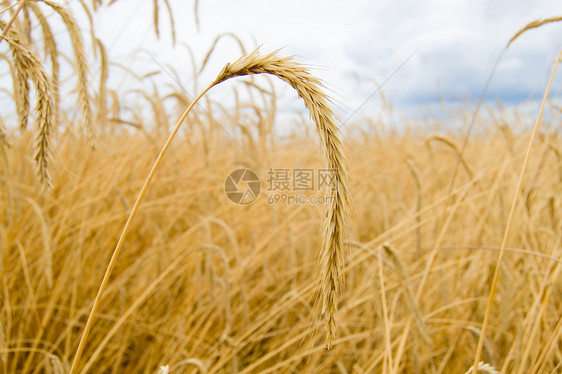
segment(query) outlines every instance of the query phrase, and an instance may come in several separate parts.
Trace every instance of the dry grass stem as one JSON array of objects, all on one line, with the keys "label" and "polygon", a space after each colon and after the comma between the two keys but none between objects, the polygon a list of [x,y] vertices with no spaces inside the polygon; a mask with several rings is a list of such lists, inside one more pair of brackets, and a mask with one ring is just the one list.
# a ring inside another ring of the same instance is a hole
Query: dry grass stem
[{"label": "dry grass stem", "polygon": [[2,32],[0,35],[0,43],[2,42],[12,26],[16,19],[19,14],[26,4],[27,0],[21,0],[10,18],[2,27]]},{"label": "dry grass stem", "polygon": [[542,122],[544,108],[557,70],[558,65],[562,56],[562,51],[561,49],[556,61],[549,81],[544,93],[538,116],[533,129],[525,155],[525,156],[512,201],[507,223],[502,240],[500,252],[496,263],[484,319],[482,325],[482,333],[479,339],[473,367],[475,367],[474,373],[478,373],[477,363],[479,362],[482,349],[495,296],[499,279],[500,269],[502,262],[505,249],[510,232],[512,222],[514,215],[515,209],[517,205],[519,192],[521,188],[527,165],[530,157],[532,146]]},{"label": "dry grass stem", "polygon": [[384,243],[382,247],[391,260],[392,263],[397,271],[401,283],[408,308],[422,336],[427,344],[431,345],[432,343],[421,313],[416,303],[415,298],[410,285],[410,282],[403,265],[392,245],[388,243]]},{"label": "dry grass stem", "polygon": [[440,134],[432,134],[427,136],[425,140],[428,144],[432,141],[437,141],[442,143],[446,145],[452,149],[456,154],[458,158],[460,163],[462,164],[470,179],[474,179],[474,175],[471,169],[466,162],[461,151],[459,149],[457,145],[452,140],[445,136]]},{"label": "dry grass stem", "polygon": [[97,102],[98,112],[97,119],[98,125],[105,127],[107,119],[107,89],[106,85],[108,77],[108,62],[106,50],[104,46],[100,40],[96,38],[96,48],[98,49],[100,56],[100,69],[99,86],[99,90],[97,98]]}]

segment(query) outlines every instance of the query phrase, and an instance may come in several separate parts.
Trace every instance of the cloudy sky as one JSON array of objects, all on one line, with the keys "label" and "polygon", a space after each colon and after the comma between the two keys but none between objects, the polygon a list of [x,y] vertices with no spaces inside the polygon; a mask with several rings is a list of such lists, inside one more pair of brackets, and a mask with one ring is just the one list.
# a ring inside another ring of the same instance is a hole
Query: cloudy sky
[{"label": "cloudy sky", "polygon": [[[151,0],[120,0],[110,7],[101,10],[96,17],[96,29],[107,46],[111,57],[140,72],[159,69],[159,65],[169,64],[177,70],[187,88],[192,77],[189,55],[184,45],[189,45],[197,61],[201,61],[217,35],[229,32],[238,36],[249,50],[259,46],[264,53],[282,48],[282,54],[296,55],[297,60],[311,66],[315,74],[323,79],[346,116],[361,108],[359,112],[368,112],[380,104],[380,94],[371,95],[384,81],[383,92],[396,109],[405,111],[441,102],[453,103],[479,97],[496,60],[510,38],[522,27],[533,20],[562,15],[562,0],[386,0],[378,1],[292,0],[275,2],[251,0],[231,1],[199,0],[200,30],[196,28],[193,1],[170,0],[174,13],[178,42],[174,49],[170,44],[168,15],[162,1],[160,9],[160,41],[154,35]],[[541,98],[555,58],[562,46],[562,21],[530,31],[515,42],[504,54],[492,82],[487,100],[501,100],[508,106]],[[240,50],[235,39],[227,37],[221,40],[201,80],[203,85],[212,79],[224,64],[239,57]],[[562,96],[562,77],[560,72],[553,88],[553,95]],[[168,76],[162,74],[161,79],[174,83]],[[121,76],[118,85],[129,79]]]}]

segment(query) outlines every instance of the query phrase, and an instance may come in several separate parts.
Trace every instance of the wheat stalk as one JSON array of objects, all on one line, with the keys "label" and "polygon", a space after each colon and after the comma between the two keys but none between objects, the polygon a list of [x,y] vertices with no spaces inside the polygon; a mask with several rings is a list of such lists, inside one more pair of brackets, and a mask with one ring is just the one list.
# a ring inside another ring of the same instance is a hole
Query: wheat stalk
[{"label": "wheat stalk", "polygon": [[422,241],[421,225],[422,226],[421,218],[422,202],[422,193],[421,176],[419,170],[414,161],[410,157],[406,161],[412,175],[414,179],[417,191],[416,214],[416,226],[417,248],[418,253],[421,249]]},{"label": "wheat stalk", "polygon": [[[85,2],[85,0],[78,0],[81,5],[88,20],[89,24],[90,37],[92,41],[93,44],[95,44],[96,37],[94,31],[94,20],[92,12],[88,6]],[[97,0],[94,0],[93,8],[94,12],[96,10],[96,6],[95,1]],[[96,51],[94,48],[94,56],[96,55]]]},{"label": "wheat stalk", "polygon": [[2,26],[3,29],[1,34],[0,35],[0,42],[3,40],[13,24],[17,17],[19,13],[24,7],[26,4],[26,0],[21,0],[19,4],[8,21],[4,26]]},{"label": "wheat stalk", "polygon": [[107,89],[106,84],[108,76],[108,61],[107,57],[106,50],[103,44],[100,40],[96,38],[95,40],[96,46],[99,51],[100,55],[100,71],[99,86],[99,90],[97,98],[98,114],[97,116],[98,120],[98,124],[105,125],[107,121]]},{"label": "wheat stalk", "polygon": [[257,50],[225,66],[214,81],[194,99],[181,117],[162,148],[140,191],[114,250],[97,293],[85,326],[69,374],[75,373],[102,297],[134,217],[163,157],[183,122],[194,106],[211,88],[231,78],[239,76],[265,73],[275,75],[292,86],[303,100],[317,126],[317,130],[323,144],[328,167],[334,174],[335,188],[331,189],[329,196],[330,203],[327,210],[321,255],[322,271],[324,283],[322,291],[323,300],[322,313],[326,328],[326,346],[330,348],[336,335],[336,321],[337,301],[343,285],[344,277],[343,269],[344,259],[343,233],[347,214],[348,193],[346,172],[344,164],[343,145],[325,94],[320,90],[321,83],[309,73],[306,68],[295,62],[289,57],[280,57],[275,53],[260,56]]},{"label": "wheat stalk", "polygon": [[410,284],[410,283],[403,265],[393,246],[389,243],[383,243],[382,248],[391,260],[393,265],[399,276],[406,301],[415,322],[423,338],[427,344],[431,345],[432,343],[422,316],[421,312],[417,306]]},{"label": "wheat stalk", "polygon": [[5,149],[9,147],[10,146],[7,135],[7,131],[3,121],[4,120],[0,119],[0,149]]},{"label": "wheat stalk", "polygon": [[18,20],[17,25],[18,25],[20,30],[19,30],[22,36],[26,43],[31,44],[31,21],[28,7],[24,6],[22,9],[22,16],[23,20]]},{"label": "wheat stalk", "polygon": [[475,373],[478,372],[477,364],[479,362],[491,312],[499,280],[500,272],[500,268],[510,232],[515,210],[518,200],[518,195],[521,188],[534,141],[542,122],[544,110],[556,72],[562,56],[562,48],[557,58],[550,78],[544,93],[538,116],[532,131],[523,162],[516,187],[514,193],[508,218],[501,245],[500,252],[497,259],[487,304],[481,329],[482,333],[478,342],[474,361]]},{"label": "wheat stalk", "polygon": [[463,151],[462,153],[452,139],[440,134],[431,134],[425,138],[425,142],[429,145],[430,142],[434,140],[442,143],[446,145],[452,149],[456,153],[459,160],[465,169],[470,179],[474,179],[474,174],[468,165],[463,156]]},{"label": "wheat stalk", "polygon": [[[7,151],[10,146],[7,136],[7,132],[1,119],[0,120],[0,160],[4,169],[4,175],[3,175],[6,198],[6,203],[1,211],[4,217],[2,221],[5,224],[11,221],[14,208],[14,194],[12,184],[12,180]],[[3,267],[2,261],[0,261],[0,273],[2,273]],[[0,249],[0,258],[3,258],[3,251]]]}]

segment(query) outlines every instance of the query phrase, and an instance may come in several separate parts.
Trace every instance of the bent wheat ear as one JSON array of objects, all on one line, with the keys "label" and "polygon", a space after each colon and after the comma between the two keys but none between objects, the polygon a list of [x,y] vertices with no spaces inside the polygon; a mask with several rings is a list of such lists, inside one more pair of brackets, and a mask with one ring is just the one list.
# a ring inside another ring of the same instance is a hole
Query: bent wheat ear
[{"label": "bent wheat ear", "polygon": [[326,346],[330,348],[336,335],[336,322],[337,300],[343,284],[343,269],[345,256],[343,244],[343,233],[347,217],[346,213],[348,198],[347,176],[344,164],[343,147],[326,95],[320,90],[321,84],[303,66],[286,57],[280,57],[273,53],[263,56],[259,56],[257,50],[231,64],[226,65],[215,80],[193,100],[178,121],[161,150],[135,201],[112,255],[94,301],[75,354],[69,374],[75,374],[102,297],[132,222],[143,198],[165,154],[181,125],[196,103],[214,86],[230,78],[243,75],[267,73],[277,76],[295,88],[309,110],[316,124],[325,152],[328,166],[332,172],[333,187],[330,191],[329,204],[324,229],[321,259],[324,284],[322,290],[323,301],[322,312],[326,327]]},{"label": "bent wheat ear", "polygon": [[281,57],[274,53],[259,55],[257,50],[231,63],[226,65],[215,80],[214,85],[218,84],[232,77],[265,73],[275,75],[293,87],[302,99],[316,125],[317,131],[321,139],[327,161],[327,166],[333,174],[334,185],[329,194],[330,198],[323,230],[324,231],[321,256],[321,262],[323,282],[322,291],[322,316],[325,322],[326,334],[326,346],[330,349],[336,334],[336,316],[338,297],[341,292],[344,280],[343,271],[345,256],[343,238],[347,217],[347,206],[349,197],[342,141],[337,127],[334,121],[334,115],[328,103],[327,97],[321,90],[322,84],[318,79],[312,76],[304,66],[295,62],[289,57]]},{"label": "bent wheat ear", "polygon": [[545,24],[562,21],[562,16],[556,16],[558,17],[553,17],[546,19],[541,19],[533,21],[528,24],[520,30],[511,38],[507,44],[506,48],[508,48],[511,44],[513,42],[520,36],[525,32],[531,29],[532,29],[540,27]]},{"label": "bent wheat ear", "polygon": [[39,6],[35,3],[32,2],[27,4],[37,19],[43,35],[43,40],[45,56],[50,57],[51,67],[51,79],[53,94],[55,118],[54,122],[58,124],[59,112],[59,87],[60,65],[58,61],[59,52],[58,52],[56,40],[46,17],[42,14]]},{"label": "bent wheat ear", "polygon": [[84,45],[78,24],[71,13],[64,7],[56,3],[49,0],[42,0],[42,3],[49,6],[54,11],[58,14],[68,30],[74,52],[74,57],[77,76],[76,87],[78,94],[78,106],[81,112],[80,129],[85,129],[88,136],[93,141],[95,137],[94,130],[92,112],[90,104],[90,95],[88,89],[88,66],[85,54]]},{"label": "bent wheat ear", "polygon": [[[35,86],[37,93],[35,108],[36,113],[35,118],[35,158],[37,173],[44,189],[50,186],[50,177],[48,171],[48,163],[50,155],[49,143],[53,129],[54,109],[52,84],[40,62],[29,46],[22,42],[20,36],[14,29],[10,29],[4,36],[9,45],[12,54],[14,67],[18,79],[27,82],[21,86],[26,86],[28,81],[31,80]],[[0,21],[0,28],[5,29],[7,26],[5,22]]]}]

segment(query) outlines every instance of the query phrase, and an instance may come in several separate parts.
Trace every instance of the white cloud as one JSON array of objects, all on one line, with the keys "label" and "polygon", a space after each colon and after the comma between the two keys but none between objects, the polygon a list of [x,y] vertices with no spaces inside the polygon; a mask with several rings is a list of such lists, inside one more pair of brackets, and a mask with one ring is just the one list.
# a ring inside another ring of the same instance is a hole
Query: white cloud
[{"label": "white cloud", "polygon": [[[199,0],[201,32],[196,32],[192,2],[172,0],[179,44],[173,50],[169,42],[168,16],[163,6],[160,12],[161,40],[154,38],[152,19],[152,1],[135,1],[136,7],[131,7],[131,0],[121,0],[101,13],[97,19],[97,29],[110,48],[110,55],[134,69],[154,70],[160,67],[145,53],[136,53],[135,58],[127,57],[140,49],[147,49],[161,64],[170,63],[179,72],[185,84],[192,78],[189,55],[181,43],[190,45],[199,63],[219,33],[230,32],[242,39],[249,50],[260,44],[264,52],[283,48],[282,53],[297,55],[299,61],[312,65],[315,73],[321,77],[350,114],[377,88],[373,82],[382,82],[414,52],[412,57],[382,89],[398,109],[442,99],[478,97],[498,56],[511,36],[527,23],[533,20],[562,14],[562,2],[549,0],[495,0],[445,0],[325,1],[296,1],[271,2],[252,0],[231,1]],[[562,22],[528,32],[505,53],[490,88],[489,98],[517,101],[534,94],[540,94],[553,59],[562,45]],[[210,81],[221,66],[241,55],[236,41],[225,38],[218,46],[201,82]],[[373,109],[377,104],[376,98],[365,106],[365,112]],[[562,79],[556,78],[559,87]],[[357,75],[362,82],[358,86]]]}]

